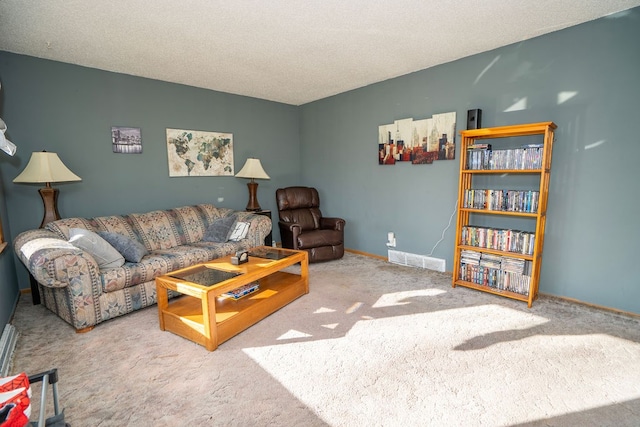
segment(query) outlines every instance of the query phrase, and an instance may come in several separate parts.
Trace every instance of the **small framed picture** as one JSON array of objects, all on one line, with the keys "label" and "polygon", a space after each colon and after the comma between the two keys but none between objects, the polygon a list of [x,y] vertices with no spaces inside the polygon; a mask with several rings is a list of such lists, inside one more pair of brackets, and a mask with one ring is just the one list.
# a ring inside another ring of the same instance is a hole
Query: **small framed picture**
[{"label": "small framed picture", "polygon": [[111,127],[113,153],[130,154],[142,154],[142,149],[141,132],[140,128],[124,127]]}]

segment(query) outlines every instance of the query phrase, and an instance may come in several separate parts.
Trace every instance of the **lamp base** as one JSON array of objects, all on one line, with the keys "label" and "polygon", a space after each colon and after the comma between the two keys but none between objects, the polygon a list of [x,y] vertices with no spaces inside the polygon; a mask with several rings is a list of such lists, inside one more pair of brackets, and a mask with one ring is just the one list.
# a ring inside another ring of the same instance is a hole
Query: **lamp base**
[{"label": "lamp base", "polygon": [[59,190],[49,186],[39,189],[40,194],[44,204],[44,213],[42,221],[39,228],[43,228],[47,223],[57,220],[61,218],[57,206],[57,202]]},{"label": "lamp base", "polygon": [[254,182],[247,183],[249,191],[249,200],[245,210],[250,211],[258,211],[262,210],[258,202],[257,197],[257,191],[258,183]]}]

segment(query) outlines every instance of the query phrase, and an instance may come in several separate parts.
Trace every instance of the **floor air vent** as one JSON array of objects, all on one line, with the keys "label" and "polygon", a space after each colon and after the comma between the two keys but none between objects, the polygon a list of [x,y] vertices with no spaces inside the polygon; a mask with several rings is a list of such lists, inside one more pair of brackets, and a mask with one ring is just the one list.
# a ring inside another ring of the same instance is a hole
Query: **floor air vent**
[{"label": "floor air vent", "polygon": [[427,256],[409,253],[393,250],[388,250],[388,258],[389,262],[400,265],[410,266],[429,269],[441,272],[445,272],[446,266],[446,261],[443,259],[429,257]]}]

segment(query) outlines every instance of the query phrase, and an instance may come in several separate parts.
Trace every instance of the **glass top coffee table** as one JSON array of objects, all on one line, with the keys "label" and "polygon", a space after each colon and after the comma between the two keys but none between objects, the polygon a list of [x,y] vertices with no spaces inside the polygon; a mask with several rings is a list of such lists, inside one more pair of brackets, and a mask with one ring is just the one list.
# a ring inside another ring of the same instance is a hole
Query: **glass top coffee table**
[{"label": "glass top coffee table", "polygon": [[[171,332],[202,345],[210,351],[214,350],[222,343],[303,295],[309,293],[308,276],[308,252],[262,246],[249,250],[249,262],[238,265],[231,264],[231,255],[172,272],[156,278],[156,283],[160,329]],[[283,270],[296,264],[300,265],[299,273]],[[179,293],[179,297],[169,300],[168,295],[169,290]]]}]

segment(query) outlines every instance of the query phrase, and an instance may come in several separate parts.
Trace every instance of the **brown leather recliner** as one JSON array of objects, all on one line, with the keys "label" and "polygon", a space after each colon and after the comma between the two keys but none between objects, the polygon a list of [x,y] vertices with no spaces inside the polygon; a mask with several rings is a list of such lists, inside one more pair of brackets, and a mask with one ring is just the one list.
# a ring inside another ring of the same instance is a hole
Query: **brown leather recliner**
[{"label": "brown leather recliner", "polygon": [[338,218],[323,217],[319,207],[320,203],[318,193],[315,188],[298,186],[277,189],[276,196],[279,219],[279,227],[283,247],[298,250],[306,250],[309,254],[309,262],[322,262],[342,258],[344,254],[344,232],[345,220]]}]

